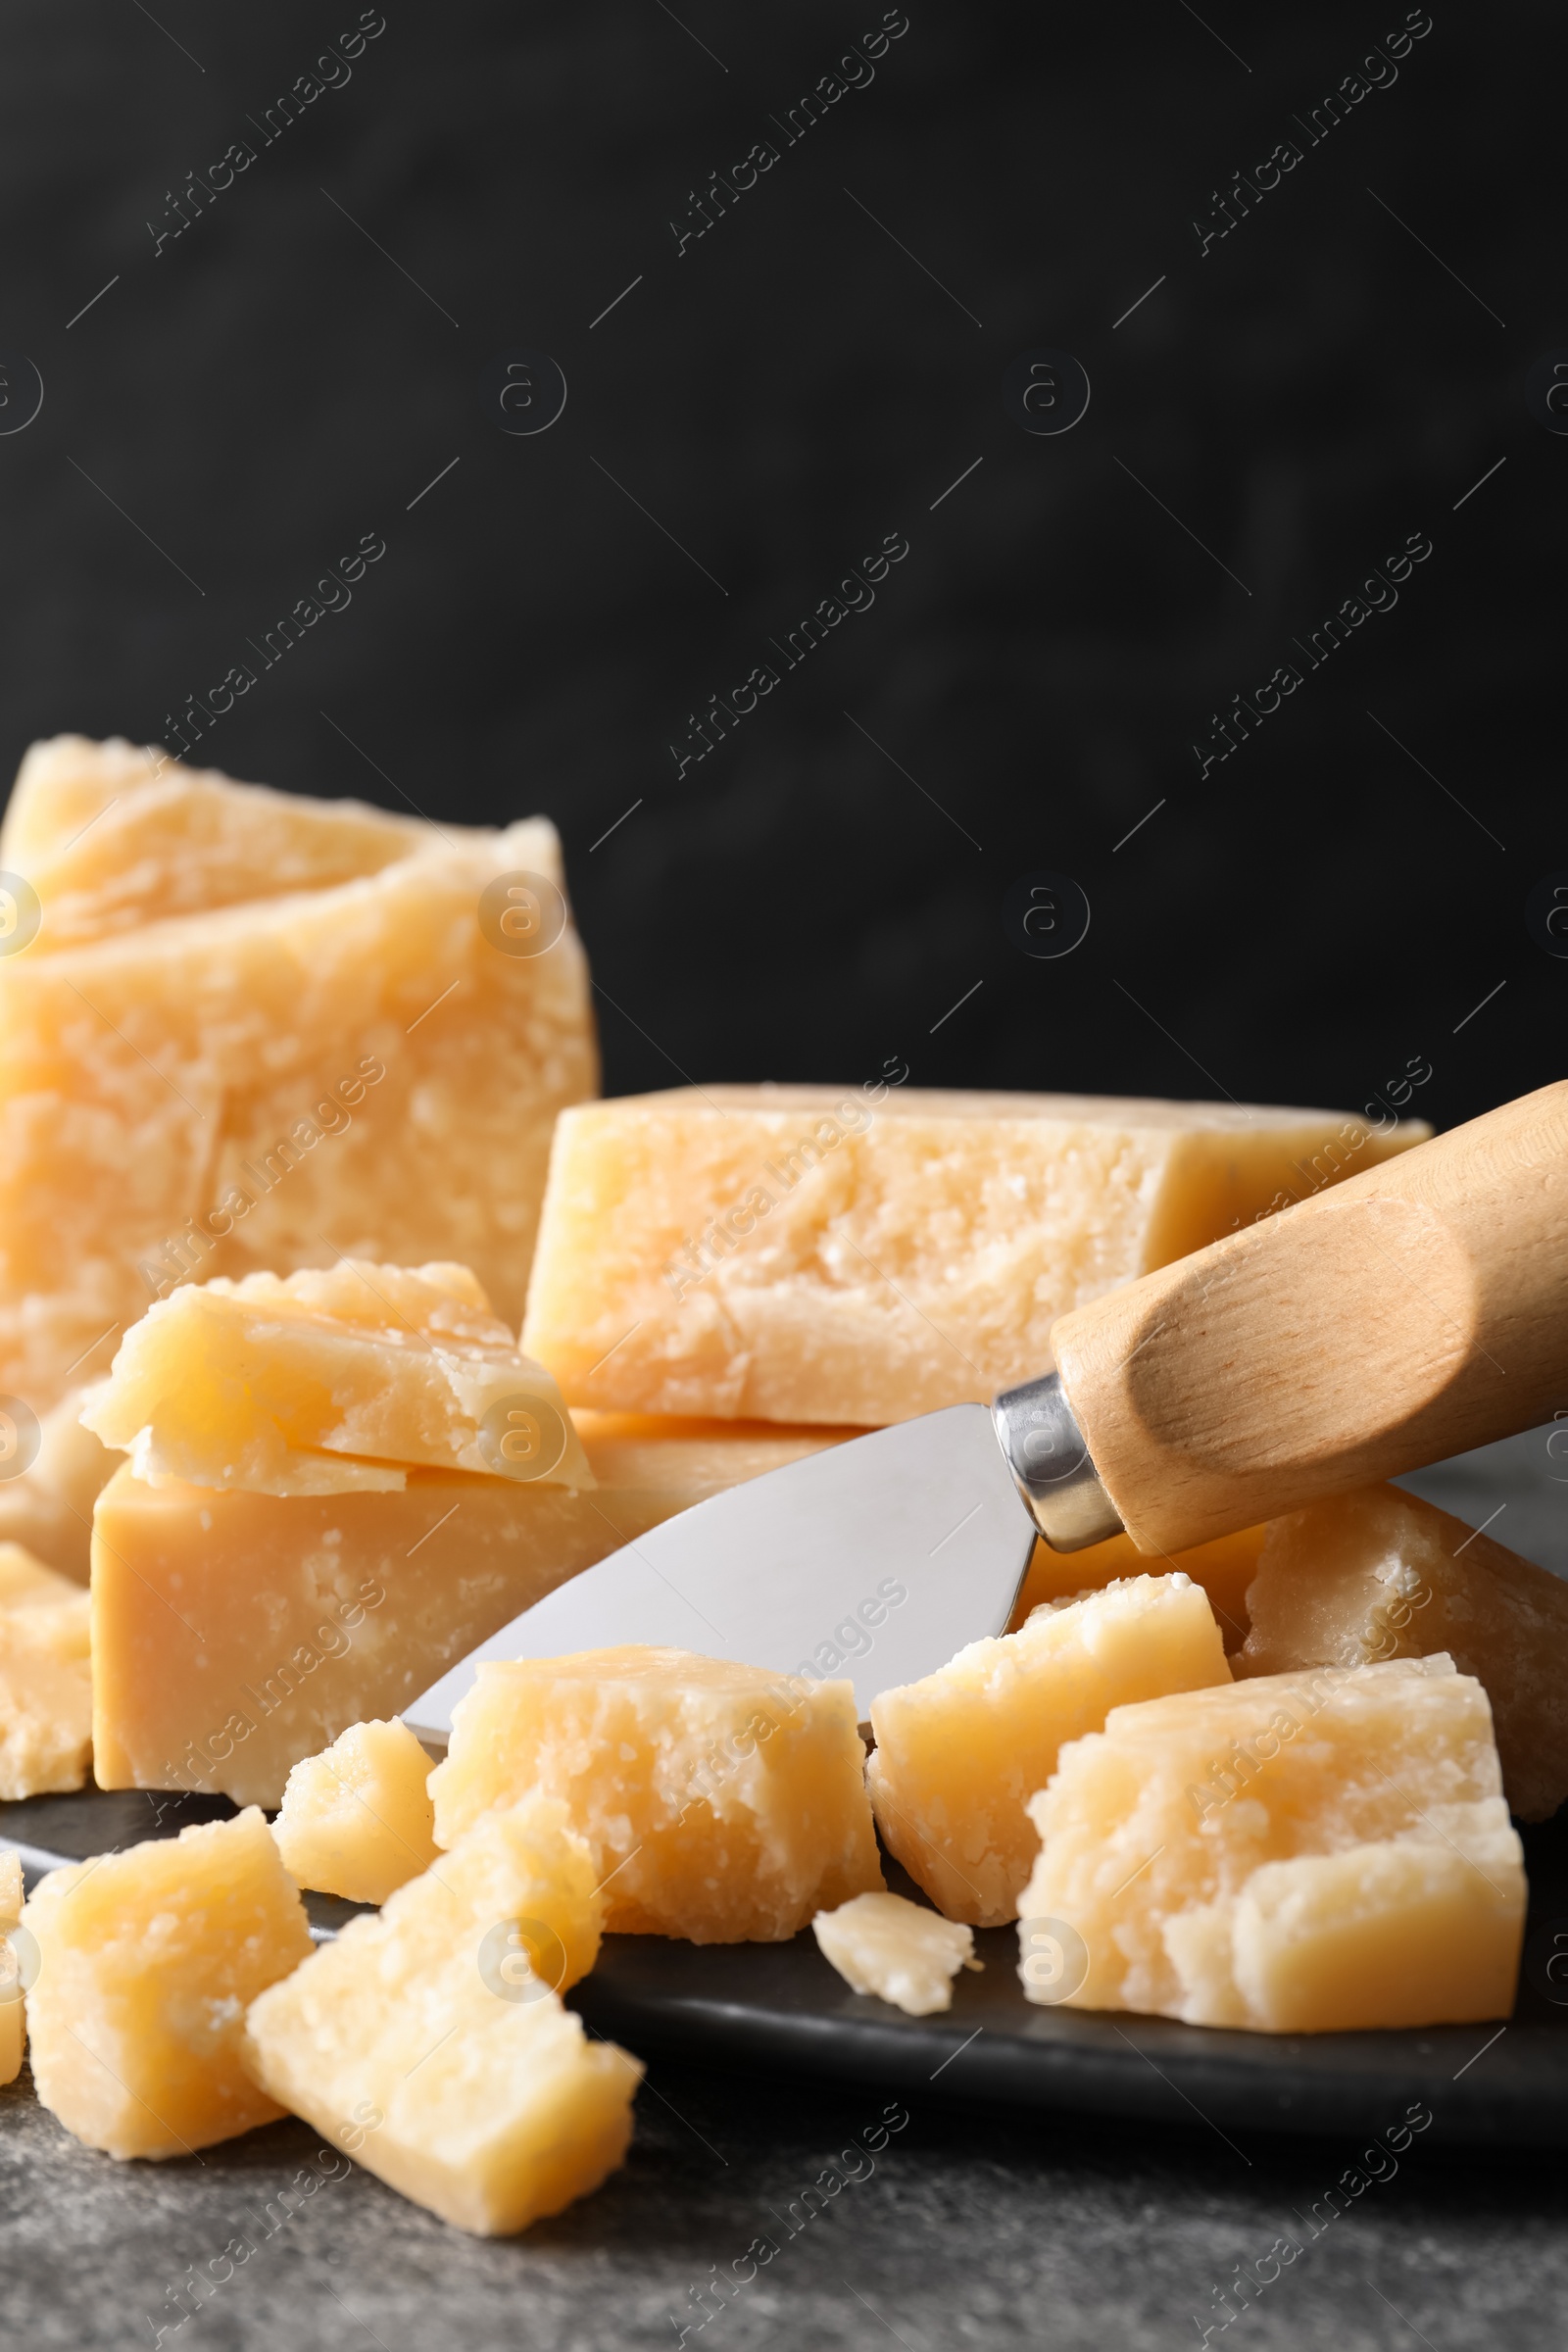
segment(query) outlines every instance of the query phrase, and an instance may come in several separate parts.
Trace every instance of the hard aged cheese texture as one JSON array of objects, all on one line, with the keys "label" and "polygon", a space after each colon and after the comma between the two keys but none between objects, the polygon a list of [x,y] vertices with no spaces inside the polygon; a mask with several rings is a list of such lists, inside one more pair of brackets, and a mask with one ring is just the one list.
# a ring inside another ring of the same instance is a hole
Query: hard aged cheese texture
[{"label": "hard aged cheese texture", "polygon": [[47,1792],[79,1789],[86,1780],[91,1730],[90,1603],[80,1586],[45,1566],[16,1543],[0,1543],[0,1799],[11,1800]]},{"label": "hard aged cheese texture", "polygon": [[598,1485],[592,1491],[412,1468],[405,1491],[282,1497],[143,1484],[124,1466],[98,1499],[93,1538],[94,1773],[102,1788],[197,1788],[275,1808],[292,1765],[318,1752],[355,1722],[396,1714],[471,1648],[563,1581],[664,1519],[738,1482],[821,1447],[837,1433],[672,1423],[584,1414],[579,1429]]},{"label": "hard aged cheese texture", "polygon": [[[1508,1821],[1485,1690],[1442,1657],[1256,1679],[1115,1709],[1103,1729],[1065,1747],[1053,1780],[1029,1806],[1043,1848],[1020,1903],[1021,1975],[1028,1997],[1168,2015],[1199,2024],[1298,2034],[1506,2017],[1513,2000],[1526,1896],[1521,1845]],[[1082,1942],[1083,1981],[1062,1996],[1056,1970],[1043,1988],[1031,1975],[1036,1930],[1061,1945],[1064,1928]]]},{"label": "hard aged cheese texture", "polygon": [[[122,1330],[181,1278],[329,1264],[340,1251],[415,1265],[441,1255],[472,1265],[503,1317],[519,1317],[555,1112],[594,1093],[598,1075],[585,960],[562,900],[560,844],[550,824],[530,819],[497,832],[416,826],[390,863],[384,827],[367,811],[339,812],[338,849],[322,860],[310,847],[316,804],[247,800],[242,824],[225,808],[209,830],[223,855],[186,862],[198,813],[232,788],[169,765],[158,786],[185,797],[162,826],[153,874],[119,906],[109,883],[65,891],[75,929],[57,941],[44,894],[35,937],[0,961],[0,1387],[42,1413],[71,1382],[98,1376]],[[514,940],[497,904],[520,873],[537,876],[563,930],[536,953],[550,926]],[[35,805],[12,854],[24,879],[35,843],[68,840]],[[231,904],[235,873],[247,866],[265,878],[266,893]],[[97,826],[69,855],[86,856]]]},{"label": "hard aged cheese texture", "polygon": [[436,1860],[432,1805],[425,1788],[432,1760],[403,1722],[369,1720],[351,1727],[329,1747],[292,1768],[273,1831],[285,1867],[301,1886],[377,1905]]},{"label": "hard aged cheese texture", "polygon": [[89,1578],[91,1519],[95,1498],[122,1458],[81,1426],[79,1416],[91,1392],[74,1387],[39,1419],[37,1450],[25,1467],[0,1482],[0,1541],[18,1542],[43,1562],[84,1587]]},{"label": "hard aged cheese texture", "polygon": [[990,1927],[1012,1920],[1039,1847],[1026,1803],[1052,1778],[1062,1743],[1102,1727],[1111,1708],[1133,1701],[1230,1682],[1219,1631],[1204,1592],[1182,1574],[1136,1577],[1074,1600],[1044,1605],[1015,1634],[975,1642],[922,1681],[882,1691],[870,1704],[876,1746],[866,1774],[878,1827],[889,1849],[949,1918]]},{"label": "hard aged cheese texture", "polygon": [[[1122,1533],[1072,1554],[1055,1552],[1042,1541],[1036,1544],[1008,1631],[1016,1630],[1036,1608],[1047,1602],[1078,1598],[1083,1592],[1149,1572],[1149,1555],[1139,1552],[1131,1538]],[[1227,1656],[1240,1651],[1248,1634],[1247,1596],[1264,1542],[1265,1527],[1255,1526],[1168,1555],[1169,1569],[1183,1573],[1203,1589],[1221,1631]]]},{"label": "hard aged cheese texture", "polygon": [[1488,1690],[1506,1797],[1514,1814],[1525,1821],[1546,1820],[1568,1795],[1568,1584],[1435,1506],[1393,1486],[1377,1486],[1327,1500],[1271,1523],[1250,1597],[1252,1630],[1235,1667],[1239,1675],[1271,1674],[1316,1665],[1344,1666],[1444,1651]]},{"label": "hard aged cheese texture", "polygon": [[438,1843],[450,1845],[491,1807],[534,1788],[565,1801],[574,1827],[589,1840],[605,1879],[609,1928],[710,1942],[788,1939],[819,1909],[882,1886],[852,1684],[810,1682],[674,1649],[627,1645],[552,1659],[486,1662],[456,1710],[447,1760],[430,1776]]},{"label": "hard aged cheese texture", "polygon": [[643,2068],[614,2044],[589,2039],[558,1994],[593,1964],[602,1906],[589,1848],[565,1827],[564,1808],[534,1800],[490,1816],[433,1869],[400,1888],[377,1917],[361,1919],[250,2007],[246,2048],[255,2079],[389,2184],[458,2226],[482,2234],[513,2233],[593,2189],[621,2162],[632,2132],[631,2104]]},{"label": "hard aged cheese texture", "polygon": [[887,1892],[867,1892],[832,1910],[818,1913],[811,1923],[817,1944],[828,1961],[857,1992],[875,1995],[916,2017],[950,2009],[954,1980],[960,1968],[982,1966],[973,1959],[973,1932],[901,1896]]},{"label": "hard aged cheese texture", "polygon": [[137,1476],[280,1495],[403,1487],[405,1465],[419,1464],[587,1488],[593,1477],[552,1376],[520,1354],[472,1274],[460,1264],[433,1263],[413,1270],[346,1258],[330,1268],[181,1286],[133,1325],[85,1411],[85,1425],[108,1445],[130,1450]]},{"label": "hard aged cheese texture", "polygon": [[35,1939],[39,1962],[26,2001],[33,2074],[40,2100],[75,2137],[116,2157],[165,2158],[187,2153],[275,2118],[280,2109],[254,2082],[239,2058],[245,2007],[258,1993],[296,1967],[313,1949],[303,1905],[260,1811],[249,1809],[229,1821],[186,1828],[176,1838],[151,1841],[48,1875],[25,1904],[23,1925]]},{"label": "hard aged cheese texture", "polygon": [[1049,1329],[1060,1313],[1419,1139],[1428,1131],[1415,1121],[1377,1136],[1341,1114],[1092,1098],[898,1091],[881,1082],[858,1089],[717,1087],[622,1100],[568,1111],[558,1123],[522,1344],[555,1371],[570,1403],[638,1410],[884,1424],[999,1391],[1050,1368]]},{"label": "hard aged cheese texture", "polygon": [[21,1954],[6,1933],[18,1925],[24,1900],[20,1859],[14,1851],[0,1850],[0,2085],[13,2081],[21,2068],[25,2039],[24,2002]]}]

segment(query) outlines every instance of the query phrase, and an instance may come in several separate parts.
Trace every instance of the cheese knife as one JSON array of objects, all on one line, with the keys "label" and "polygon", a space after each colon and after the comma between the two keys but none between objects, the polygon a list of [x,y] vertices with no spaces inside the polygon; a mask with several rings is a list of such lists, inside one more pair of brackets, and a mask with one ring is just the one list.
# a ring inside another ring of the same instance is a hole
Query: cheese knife
[{"label": "cheese knife", "polygon": [[1055,1368],[984,1403],[962,1403],[858,1438],[727,1491],[664,1522],[563,1585],[481,1644],[404,1712],[406,1722],[432,1747],[446,1744],[455,1708],[485,1659],[554,1656],[627,1642],[665,1644],[819,1679],[853,1678],[862,1720],[879,1690],[928,1675],[967,1642],[1006,1628],[1036,1538],[1067,1553],[1125,1531],[1155,1573],[1185,1547],[1538,1425],[1568,1401],[1568,1082],[1558,1082],[1430,1141],[1063,1315],[1050,1334]]}]

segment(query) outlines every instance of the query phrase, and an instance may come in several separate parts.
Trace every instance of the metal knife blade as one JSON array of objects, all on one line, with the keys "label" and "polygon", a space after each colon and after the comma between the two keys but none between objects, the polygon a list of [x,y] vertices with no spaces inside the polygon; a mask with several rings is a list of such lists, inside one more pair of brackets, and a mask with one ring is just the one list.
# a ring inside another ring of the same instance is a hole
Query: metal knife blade
[{"label": "metal knife blade", "polygon": [[421,1740],[444,1745],[456,1707],[483,1660],[559,1655],[629,1642],[670,1645],[791,1674],[808,1668],[820,1679],[853,1678],[862,1721],[878,1691],[930,1674],[968,1642],[1004,1630],[1037,1534],[988,1407],[969,1402],[872,1433],[740,1485],[670,1519],[568,1581],[481,1644],[403,1712]]}]

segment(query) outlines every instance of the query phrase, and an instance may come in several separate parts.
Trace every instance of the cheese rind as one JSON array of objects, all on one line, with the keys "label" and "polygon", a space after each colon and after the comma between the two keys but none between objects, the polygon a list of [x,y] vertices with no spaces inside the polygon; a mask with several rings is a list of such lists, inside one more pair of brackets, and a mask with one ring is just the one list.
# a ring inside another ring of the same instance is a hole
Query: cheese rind
[{"label": "cheese rind", "polygon": [[1263,1213],[1421,1140],[1428,1130],[1412,1121],[1379,1138],[1342,1114],[1088,1098],[922,1092],[882,1086],[858,1089],[714,1086],[579,1106],[558,1120],[522,1345],[557,1374],[569,1403],[647,1411],[880,1425],[995,1393],[1050,1368],[1050,1327],[1060,1314]]},{"label": "cheese rind", "polygon": [[431,1759],[404,1723],[372,1720],[354,1725],[318,1755],[299,1761],[291,1770],[273,1831],[285,1867],[300,1886],[376,1905],[436,1860],[432,1807],[426,1788]]},{"label": "cheese rind", "polygon": [[594,1480],[553,1378],[521,1354],[468,1269],[445,1262],[409,1269],[346,1258],[332,1268],[181,1287],[150,1308],[125,1336],[111,1371],[84,1408],[83,1425],[107,1445],[130,1451],[137,1477],[281,1495],[399,1488],[410,1464],[494,1475],[514,1475],[587,1488]]},{"label": "cheese rind", "polygon": [[[1526,1907],[1522,1848],[1508,1821],[1485,1690],[1442,1657],[1253,1679],[1115,1709],[1098,1733],[1065,1746],[1053,1779],[1029,1805],[1043,1847],[1020,1903],[1021,1976],[1028,1998],[1173,2016],[1194,2024],[1305,2033],[1478,2021],[1509,2013]],[[1031,1936],[1065,1930],[1082,1944],[1084,1972],[1067,1992],[1031,1983]]]},{"label": "cheese rind", "polygon": [[981,1966],[973,1958],[973,1931],[892,1892],[867,1892],[831,1911],[818,1912],[810,1925],[823,1955],[857,1993],[875,1995],[914,2017],[935,2014],[951,2008],[954,1979],[961,1968]]},{"label": "cheese rind", "polygon": [[884,1843],[948,1918],[989,1927],[1012,1921],[1039,1849],[1027,1800],[1049,1782],[1063,1743],[1102,1727],[1110,1710],[1136,1700],[1230,1682],[1220,1635],[1203,1590],[1180,1575],[1136,1578],[1036,1611],[1017,1633],[973,1642],[921,1682],[883,1690],[870,1704],[876,1743],[866,1780]]},{"label": "cheese rind", "polygon": [[91,1725],[90,1606],[87,1592],[14,1543],[0,1543],[0,1799],[10,1800],[82,1788],[87,1774]]},{"label": "cheese rind", "polygon": [[455,1710],[448,1757],[430,1777],[438,1844],[451,1845],[490,1808],[533,1788],[566,1802],[573,1825],[589,1841],[605,1881],[610,1929],[713,1942],[787,1940],[820,1909],[882,1886],[853,1687],[848,1681],[818,1684],[674,1649],[626,1645],[561,1658],[483,1662],[474,1685]]},{"label": "cheese rind", "polygon": [[582,1415],[580,1434],[598,1484],[592,1491],[414,1468],[404,1491],[281,1497],[140,1483],[125,1465],[100,1496],[94,1520],[92,1611],[94,1773],[100,1787],[199,1789],[276,1808],[292,1765],[322,1750],[355,1722],[397,1714],[469,1650],[568,1577],[668,1517],[738,1482],[821,1448],[840,1433],[674,1423],[669,1430],[628,1417]]},{"label": "cheese rind", "polygon": [[588,1846],[565,1827],[565,1807],[535,1798],[488,1816],[456,1850],[394,1893],[379,1916],[356,1919],[292,1976],[253,2002],[247,2022],[247,2060],[258,2082],[388,2183],[456,2226],[483,2234],[513,2233],[595,2188],[624,2157],[641,2065],[612,2043],[588,2040],[578,2018],[563,2009],[557,1988],[576,1981],[597,1954],[602,1902]]},{"label": "cheese rind", "polygon": [[281,2110],[254,2082],[239,2058],[245,2007],[255,1995],[296,1967],[313,1949],[304,1908],[260,1811],[250,1809],[228,1821],[186,1828],[173,1839],[156,1840],[47,1875],[26,1902],[22,1923],[34,1938],[39,1967],[26,2000],[33,2074],[40,2100],[75,2137],[116,2157],[166,2158],[187,2153],[272,2120]]},{"label": "cheese rind", "polygon": [[1568,1584],[1434,1505],[1394,1486],[1376,1486],[1332,1498],[1270,1523],[1248,1599],[1252,1628],[1235,1665],[1238,1676],[1275,1674],[1319,1665],[1347,1666],[1444,1651],[1488,1690],[1506,1797],[1515,1816],[1528,1822],[1547,1819],[1568,1795]]}]

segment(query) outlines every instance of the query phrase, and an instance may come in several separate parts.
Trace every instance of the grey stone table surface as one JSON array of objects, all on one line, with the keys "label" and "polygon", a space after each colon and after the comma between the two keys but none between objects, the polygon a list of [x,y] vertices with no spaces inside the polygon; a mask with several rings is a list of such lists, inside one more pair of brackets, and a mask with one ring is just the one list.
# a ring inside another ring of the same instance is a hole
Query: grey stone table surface
[{"label": "grey stone table surface", "polygon": [[[1173,2092],[1169,2125],[1115,2123],[1059,2112],[989,2109],[931,2091],[900,2101],[856,2083],[654,2061],[640,2098],[629,2163],[596,2195],[512,2241],[473,2241],[404,2201],[292,2121],[173,2164],[119,2164],[78,2147],[36,2103],[26,2072],[0,2093],[0,2336],[8,2346],[122,2348],[159,2344],[393,2352],[617,2352],[689,2343],[925,2351],[1040,2345],[1065,2352],[1169,2352],[1207,2340],[1342,2352],[1559,2350],[1568,2334],[1568,2154],[1446,2145],[1441,2098],[1429,2128],[1397,2156],[1346,2141],[1213,2131]],[[1407,1482],[1475,1522],[1505,1505],[1493,1531],[1552,1569],[1568,1568],[1568,1446],[1540,1432]],[[1269,2280],[1228,2327],[1219,2295],[1242,2267]],[[1360,2183],[1341,2213],[1325,2197],[1348,2174]],[[722,2302],[702,2291],[718,2277],[731,2282]]]}]

